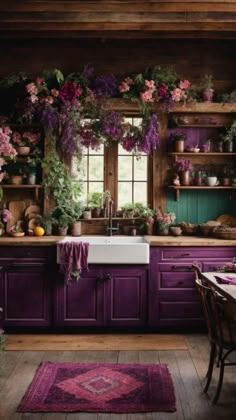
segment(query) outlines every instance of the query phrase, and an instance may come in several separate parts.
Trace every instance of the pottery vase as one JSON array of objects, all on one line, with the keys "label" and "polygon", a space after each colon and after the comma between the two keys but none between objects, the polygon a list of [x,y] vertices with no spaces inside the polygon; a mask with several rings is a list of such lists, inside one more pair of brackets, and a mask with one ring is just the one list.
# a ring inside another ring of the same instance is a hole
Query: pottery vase
[{"label": "pottery vase", "polygon": [[146,234],[149,235],[153,235],[153,223],[146,223]]},{"label": "pottery vase", "polygon": [[184,152],[184,146],[185,144],[184,139],[177,139],[179,140],[175,140],[175,152],[181,153]]},{"label": "pottery vase", "polygon": [[181,185],[186,186],[190,185],[190,171],[186,170],[188,171],[184,171],[180,173],[180,181]]},{"label": "pottery vase", "polygon": [[29,155],[30,151],[30,147],[26,146],[18,146],[17,145],[16,150],[18,154],[18,155],[25,156]]},{"label": "pottery vase", "polygon": [[76,221],[72,223],[71,228],[71,235],[74,236],[81,236],[81,223],[80,221]]},{"label": "pottery vase", "polygon": [[204,89],[202,93],[203,99],[206,102],[212,102],[214,93],[214,90],[211,88],[207,88],[205,89]]},{"label": "pottery vase", "polygon": [[23,176],[21,175],[11,175],[10,180],[11,184],[16,185],[21,185],[23,182]]},{"label": "pottery vase", "polygon": [[159,223],[159,227],[158,232],[160,236],[165,236],[169,235],[169,225],[160,225]]}]

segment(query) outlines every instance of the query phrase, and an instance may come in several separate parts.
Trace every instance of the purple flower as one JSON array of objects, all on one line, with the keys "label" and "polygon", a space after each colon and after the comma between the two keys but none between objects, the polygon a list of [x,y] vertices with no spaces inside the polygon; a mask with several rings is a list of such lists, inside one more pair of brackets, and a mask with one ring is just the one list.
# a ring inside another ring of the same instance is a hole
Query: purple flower
[{"label": "purple flower", "polygon": [[159,125],[156,114],[152,114],[150,118],[148,120],[145,128],[143,137],[139,145],[138,146],[138,150],[147,154],[151,153],[151,151],[155,150],[160,144],[160,142],[158,130],[158,125]]},{"label": "purple flower", "polygon": [[110,74],[106,75],[101,75],[96,77],[94,81],[94,85],[92,90],[94,91],[95,96],[100,97],[112,97],[117,96],[119,91],[118,88],[118,82],[114,75]]},{"label": "purple flower", "polygon": [[181,160],[176,161],[173,166],[175,172],[177,173],[187,171],[192,169],[192,162],[189,160],[183,159],[179,159]]},{"label": "purple flower", "polygon": [[101,119],[101,134],[105,136],[108,140],[115,141],[113,140],[119,141],[123,136],[124,131],[122,125],[122,118],[120,114],[114,111],[113,111],[106,113]]}]

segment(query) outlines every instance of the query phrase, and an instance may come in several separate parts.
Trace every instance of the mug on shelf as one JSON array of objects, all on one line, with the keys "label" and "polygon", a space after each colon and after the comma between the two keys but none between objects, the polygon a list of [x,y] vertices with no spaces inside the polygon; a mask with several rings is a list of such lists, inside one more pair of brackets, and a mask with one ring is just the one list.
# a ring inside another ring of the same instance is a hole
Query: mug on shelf
[{"label": "mug on shelf", "polygon": [[219,182],[216,176],[207,176],[206,181],[208,186],[214,186],[219,185]]}]

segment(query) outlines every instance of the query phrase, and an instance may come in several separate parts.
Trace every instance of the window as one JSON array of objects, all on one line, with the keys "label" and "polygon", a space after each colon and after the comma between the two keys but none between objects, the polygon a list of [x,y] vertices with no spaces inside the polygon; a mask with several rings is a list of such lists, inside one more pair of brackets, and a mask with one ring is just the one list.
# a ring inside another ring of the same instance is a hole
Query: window
[{"label": "window", "polygon": [[[140,202],[146,205],[150,205],[150,182],[148,172],[149,158],[146,154],[141,154],[137,157],[131,153],[124,150],[122,146],[115,143],[108,147],[101,146],[98,151],[84,148],[82,159],[79,166],[73,160],[72,170],[76,180],[81,180],[84,184],[82,200],[86,201],[86,197],[89,192],[109,190],[117,208],[121,208],[125,204],[129,202]],[[142,118],[130,117],[125,119],[136,125],[140,124]]]}]

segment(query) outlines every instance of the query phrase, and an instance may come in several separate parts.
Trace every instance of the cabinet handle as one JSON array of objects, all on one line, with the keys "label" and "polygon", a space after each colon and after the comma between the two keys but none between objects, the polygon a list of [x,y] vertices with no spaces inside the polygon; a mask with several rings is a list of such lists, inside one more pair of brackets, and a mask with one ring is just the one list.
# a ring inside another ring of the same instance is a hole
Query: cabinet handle
[{"label": "cabinet handle", "polygon": [[177,286],[180,286],[184,284],[184,282],[183,281],[179,281],[177,284]]},{"label": "cabinet handle", "polygon": [[104,280],[111,280],[112,278],[112,276],[108,273],[107,273],[104,278]]},{"label": "cabinet handle", "polygon": [[184,269],[187,269],[188,271],[192,270],[192,267],[188,265],[172,265],[171,268],[171,270],[176,271]]}]

